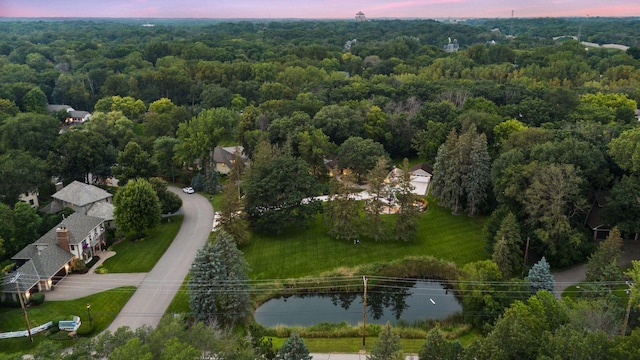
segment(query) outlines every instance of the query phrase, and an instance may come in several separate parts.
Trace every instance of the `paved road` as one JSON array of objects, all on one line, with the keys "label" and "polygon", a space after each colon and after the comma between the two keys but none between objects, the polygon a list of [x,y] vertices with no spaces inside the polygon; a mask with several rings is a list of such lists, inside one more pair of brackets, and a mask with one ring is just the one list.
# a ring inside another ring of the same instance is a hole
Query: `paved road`
[{"label": "paved road", "polygon": [[553,272],[555,283],[556,297],[560,298],[565,289],[573,284],[581,282],[585,280],[586,276],[586,264],[582,264],[557,272]]},{"label": "paved road", "polygon": [[196,194],[184,194],[179,188],[169,187],[171,191],[182,197],[184,218],[181,228],[172,244],[154,267],[145,277],[134,294],[111,324],[108,329],[113,332],[121,326],[127,326],[133,329],[146,325],[155,327],[161,318],[187,275],[196,253],[203,245],[211,232],[213,220],[213,210],[208,200],[203,196]]}]

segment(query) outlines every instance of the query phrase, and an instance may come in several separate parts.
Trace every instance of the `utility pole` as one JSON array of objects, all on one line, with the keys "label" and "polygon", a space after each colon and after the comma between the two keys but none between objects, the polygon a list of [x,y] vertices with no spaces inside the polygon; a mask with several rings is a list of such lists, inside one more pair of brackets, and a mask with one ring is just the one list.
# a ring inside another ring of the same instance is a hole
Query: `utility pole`
[{"label": "utility pole", "polygon": [[366,343],[366,318],[367,308],[366,304],[367,294],[367,280],[365,276],[362,277],[364,285],[363,301],[364,305],[363,316],[363,335],[362,344],[364,350]]},{"label": "utility pole", "polygon": [[13,277],[12,282],[15,282],[17,293],[22,310],[26,325],[28,335],[30,342],[33,342],[32,334],[31,333],[29,321],[24,302],[23,301],[20,291],[19,285],[17,281],[18,277],[19,278],[20,274],[19,274],[14,278]]}]

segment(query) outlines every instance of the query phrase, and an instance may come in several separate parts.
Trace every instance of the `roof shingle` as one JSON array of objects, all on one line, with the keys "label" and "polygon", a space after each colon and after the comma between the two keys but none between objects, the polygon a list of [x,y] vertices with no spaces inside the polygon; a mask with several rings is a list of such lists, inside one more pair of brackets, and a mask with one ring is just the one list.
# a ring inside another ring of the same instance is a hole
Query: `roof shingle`
[{"label": "roof shingle", "polygon": [[112,197],[112,194],[98,187],[77,181],[74,181],[62,189],[51,196],[56,199],[79,206],[83,206],[108,198]]}]

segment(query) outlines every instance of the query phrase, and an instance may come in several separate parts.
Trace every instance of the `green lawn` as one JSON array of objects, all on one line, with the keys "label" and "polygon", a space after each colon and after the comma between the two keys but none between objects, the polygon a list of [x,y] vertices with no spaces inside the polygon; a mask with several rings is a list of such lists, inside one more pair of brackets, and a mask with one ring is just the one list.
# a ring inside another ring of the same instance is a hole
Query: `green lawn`
[{"label": "green lawn", "polygon": [[212,195],[207,193],[200,193],[201,195],[206,197],[210,202],[215,212],[220,210],[220,204],[224,199],[223,194],[220,193]]},{"label": "green lawn", "polygon": [[256,279],[280,279],[312,276],[341,267],[353,267],[369,263],[395,260],[410,256],[428,255],[442,259],[452,261],[459,265],[489,258],[484,249],[485,242],[482,237],[482,229],[485,219],[481,217],[471,218],[465,215],[452,216],[449,210],[439,207],[431,197],[428,211],[421,216],[418,238],[410,242],[383,241],[377,242],[364,240],[358,245],[349,242],[333,239],[326,234],[326,230],[321,225],[321,216],[317,216],[315,221],[305,230],[292,230],[280,235],[253,234],[251,244],[241,249],[251,268],[250,277]]},{"label": "green lawn", "polygon": [[103,265],[110,273],[122,273],[149,272],[165,252],[171,244],[178,232],[182,223],[183,215],[177,215],[162,220],[161,224],[148,232],[148,236],[143,239],[134,242],[126,240],[112,246],[112,250],[118,254],[106,260]]},{"label": "green lawn", "polygon": [[[38,326],[53,320],[58,317],[63,317],[70,320],[74,315],[80,316],[82,324],[78,332],[80,336],[97,334],[105,330],[114,319],[134,292],[136,287],[121,287],[75,300],[67,301],[46,301],[41,305],[27,308],[28,317],[31,327]],[[0,352],[10,353],[15,352],[24,352],[33,348],[41,341],[48,339],[61,342],[64,348],[72,345],[71,341],[64,331],[52,336],[46,331],[34,336],[34,343],[30,343],[28,338],[0,339]],[[0,332],[16,331],[25,329],[25,322],[20,308],[11,308],[1,307],[0,312]],[[92,327],[89,326],[86,304],[91,304]]]},{"label": "green lawn", "polygon": [[186,313],[191,312],[189,301],[189,295],[187,285],[190,276],[187,275],[176,295],[174,297],[172,301],[169,305],[165,313],[165,314],[180,313]]}]

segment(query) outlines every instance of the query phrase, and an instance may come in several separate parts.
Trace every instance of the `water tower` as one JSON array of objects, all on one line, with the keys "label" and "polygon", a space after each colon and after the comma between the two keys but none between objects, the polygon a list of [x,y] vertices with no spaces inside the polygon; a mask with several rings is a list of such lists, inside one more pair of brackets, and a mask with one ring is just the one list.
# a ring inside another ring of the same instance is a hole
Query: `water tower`
[{"label": "water tower", "polygon": [[364,13],[360,11],[355,15],[355,18],[356,22],[361,22],[366,21],[366,18]]}]

